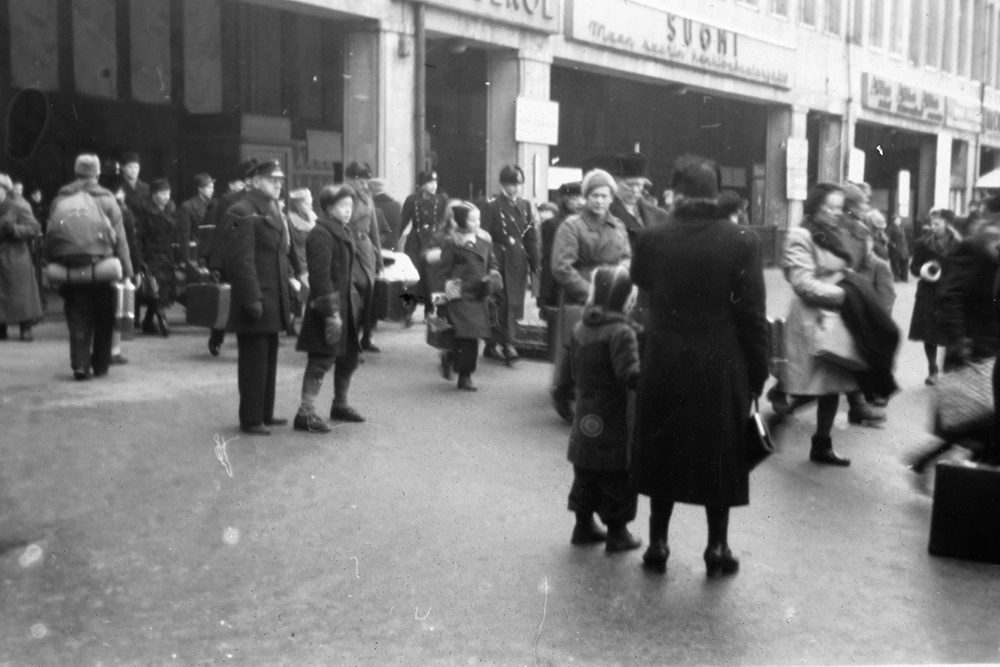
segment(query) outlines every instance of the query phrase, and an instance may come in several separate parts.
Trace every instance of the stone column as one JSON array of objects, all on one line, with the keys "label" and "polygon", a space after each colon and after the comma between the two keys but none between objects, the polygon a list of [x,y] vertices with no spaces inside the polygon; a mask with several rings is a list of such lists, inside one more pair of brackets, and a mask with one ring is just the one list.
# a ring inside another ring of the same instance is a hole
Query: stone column
[{"label": "stone column", "polygon": [[950,208],[950,195],[952,164],[953,135],[949,132],[940,131],[936,137],[934,176],[933,204],[934,208]]},{"label": "stone column", "polygon": [[540,100],[550,100],[551,53],[530,52],[501,51],[490,53],[488,59],[487,128],[487,160],[486,187],[487,197],[500,192],[498,177],[503,165],[515,164],[523,169],[525,174],[524,197],[534,201],[547,198],[547,170],[549,158],[549,145],[518,143],[515,138],[515,103],[518,96]]},{"label": "stone column", "polygon": [[[415,150],[414,121],[415,104],[413,35],[396,32],[381,32],[380,37],[380,68],[378,118],[378,175],[386,179],[388,193],[400,201],[413,192],[416,180],[414,157]],[[410,48],[400,50],[401,42]]]},{"label": "stone column", "polygon": [[843,172],[843,155],[844,151],[843,124],[842,118],[838,116],[824,116],[819,119],[819,144],[816,148],[818,156],[818,181],[837,183],[841,181]]},{"label": "stone column", "polygon": [[[927,137],[920,143],[919,174],[917,178],[917,197],[915,215],[915,222],[925,220],[928,212],[934,207],[935,195],[935,181],[936,137]],[[915,233],[920,232],[915,225]]]},{"label": "stone column", "polygon": [[787,196],[787,141],[788,137],[806,138],[807,109],[803,108],[779,107],[769,108],[767,120],[765,195],[765,224],[787,229],[799,223],[802,216],[802,201],[790,201]]}]

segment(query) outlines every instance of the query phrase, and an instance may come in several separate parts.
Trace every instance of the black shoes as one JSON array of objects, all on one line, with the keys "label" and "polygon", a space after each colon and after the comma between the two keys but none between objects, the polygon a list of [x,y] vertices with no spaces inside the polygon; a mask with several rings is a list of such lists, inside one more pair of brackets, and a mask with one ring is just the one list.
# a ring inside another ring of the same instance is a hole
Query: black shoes
[{"label": "black shoes", "polygon": [[828,437],[814,435],[812,438],[812,445],[810,453],[810,460],[816,463],[836,466],[845,467],[850,465],[850,459],[842,457],[835,453],[832,446],[832,439]]},{"label": "black shoes", "polygon": [[210,338],[208,342],[208,348],[211,355],[215,357],[219,356],[220,352],[220,344]]},{"label": "black shoes", "polygon": [[464,391],[475,392],[479,389],[472,383],[471,375],[467,374],[460,374],[457,383],[457,388]]},{"label": "black shoes", "polygon": [[487,344],[489,345],[484,346],[483,353],[483,357],[489,359],[496,360],[500,360],[502,358],[495,345],[491,345]]},{"label": "black shoes", "polygon": [[366,419],[351,407],[346,405],[340,406],[335,404],[331,407],[330,418],[332,420],[361,423]]},{"label": "black shoes", "polygon": [[728,546],[706,549],[704,556],[706,567],[707,577],[715,577],[721,575],[731,575],[736,573],[739,568],[739,561],[732,553]]},{"label": "black shoes", "polygon": [[626,526],[623,525],[619,526],[609,526],[609,529],[605,545],[605,551],[608,553],[617,553],[637,549],[642,545],[642,541],[638,538],[634,537],[628,530]]},{"label": "black shoes", "polygon": [[516,350],[512,345],[508,345],[503,347],[503,358],[505,362],[508,366],[512,366],[514,362],[519,359],[519,355]]},{"label": "black shoes", "polygon": [[110,363],[114,365],[124,365],[128,363],[128,359],[119,354],[112,356]]},{"label": "black shoes", "polygon": [[369,339],[361,341],[361,347],[362,351],[379,354],[382,350]]},{"label": "black shoes", "polygon": [[241,425],[240,429],[244,434],[266,436],[271,435],[271,431],[262,424],[257,424],[255,425]]},{"label": "black shoes", "polygon": [[670,552],[665,540],[652,541],[642,557],[643,564],[643,568],[661,574],[666,572],[666,565]]},{"label": "black shoes", "polygon": [[848,412],[848,420],[850,424],[869,426],[876,426],[885,423],[887,419],[886,415],[882,412],[876,411],[869,405],[865,404],[857,408],[850,408]]},{"label": "black shoes", "polygon": [[440,370],[442,378],[448,381],[452,380],[453,376],[453,369],[451,352],[445,351],[440,352]]},{"label": "black shoes", "polygon": [[599,528],[592,515],[585,517],[578,516],[571,538],[571,544],[580,546],[600,543],[606,541],[607,537],[607,533]]},{"label": "black shoes", "polygon": [[325,433],[331,431],[331,427],[314,413],[308,414],[297,414],[294,419],[293,424],[293,429],[297,431],[301,431],[313,433]]},{"label": "black shoes", "polygon": [[82,381],[91,380],[91,375],[89,370],[85,369],[73,369],[73,376],[76,381]]},{"label": "black shoes", "polygon": [[282,418],[272,418],[264,421],[265,426],[284,426],[288,424],[288,419]]}]

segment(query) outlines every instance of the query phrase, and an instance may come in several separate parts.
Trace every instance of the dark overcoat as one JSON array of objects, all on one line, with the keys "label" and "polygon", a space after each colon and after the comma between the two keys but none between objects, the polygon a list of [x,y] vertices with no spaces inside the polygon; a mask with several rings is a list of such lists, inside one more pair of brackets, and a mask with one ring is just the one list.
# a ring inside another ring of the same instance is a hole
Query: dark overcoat
[{"label": "dark overcoat", "polygon": [[492,335],[487,307],[487,295],[502,288],[502,281],[498,268],[498,263],[493,252],[493,245],[487,234],[481,232],[471,241],[464,240],[456,233],[444,239],[439,272],[441,283],[458,279],[461,283],[461,299],[449,302],[447,306],[448,319],[455,328],[455,337],[470,339],[488,339]]},{"label": "dark overcoat", "polygon": [[39,289],[29,246],[31,240],[42,235],[41,224],[35,219],[29,204],[12,201],[9,197],[0,203],[0,325],[34,321],[42,317],[42,310]]},{"label": "dark overcoat", "polygon": [[151,203],[138,214],[138,236],[143,252],[143,263],[157,281],[159,289],[158,305],[167,309],[174,301],[176,284],[174,266],[175,219],[173,204],[169,202],[163,210]]},{"label": "dark overcoat", "polygon": [[[963,345],[972,358],[978,359],[996,355],[1000,347],[1000,322],[994,309],[993,289],[998,273],[998,260],[993,250],[998,240],[996,228],[981,231],[963,240],[949,259],[938,288],[939,317],[938,322],[944,342],[949,346]],[[996,223],[1000,225],[1000,215]]]},{"label": "dark overcoat", "polygon": [[539,290],[537,301],[538,307],[559,307],[560,287],[553,276],[551,259],[556,232],[563,221],[572,214],[567,211],[561,211],[560,214],[541,223],[540,228],[540,261]]},{"label": "dark overcoat", "polygon": [[226,244],[226,239],[222,238],[222,230],[226,228],[222,223],[229,208],[247,195],[245,191],[228,192],[220,197],[215,198],[209,203],[202,226],[212,228],[210,233],[200,235],[199,257],[204,259],[209,268],[216,271],[222,271],[224,267],[224,248]]},{"label": "dark overcoat", "polygon": [[635,386],[640,367],[636,326],[620,313],[608,313],[602,308],[590,306],[585,312],[583,318],[574,330],[570,345],[571,370],[576,389],[576,404],[574,422],[568,450],[568,460],[576,466],[593,470],[628,470],[630,454],[628,407],[628,389]]},{"label": "dark overcoat", "polygon": [[484,208],[482,229],[491,235],[503,282],[503,302],[507,310],[507,321],[511,327],[515,321],[523,318],[528,273],[537,274],[539,265],[539,247],[537,221],[529,201],[519,197],[514,200],[502,194],[488,201]]},{"label": "dark overcoat", "polygon": [[609,212],[624,223],[630,241],[634,246],[638,232],[642,230],[665,224],[670,220],[670,214],[665,210],[652,205],[640,198],[636,203],[636,216],[631,214],[619,198],[615,196],[609,208]]},{"label": "dark overcoat", "polygon": [[712,201],[688,200],[679,204],[670,223],[638,233],[631,269],[632,281],[648,294],[650,307],[638,394],[634,469],[639,493],[673,501],[725,508],[749,503],[745,435],[752,394],[760,394],[767,376],[768,331],[765,315],[765,289],[757,239],[750,230],[731,224]]},{"label": "dark overcoat", "polygon": [[190,241],[196,240],[197,230],[204,222],[210,200],[205,200],[199,193],[195,196],[183,202],[178,208],[176,216],[175,241],[178,248],[177,261],[185,261],[189,259]]},{"label": "dark overcoat", "polygon": [[[222,223],[221,238],[226,239],[225,247],[215,249],[222,256],[224,274],[231,285],[231,307],[227,328],[230,332],[250,334],[275,334],[287,329],[290,318],[290,289],[289,240],[287,230],[274,201],[257,190],[251,190],[228,209]],[[244,307],[258,301],[262,302],[263,314],[259,321],[253,322],[248,317]]]},{"label": "dark overcoat", "polygon": [[[945,278],[948,267],[947,259],[957,247],[959,242],[949,231],[947,239],[941,243],[935,243],[926,235],[915,243],[910,266],[911,274],[918,279],[915,302],[908,335],[908,339],[936,345],[945,345],[946,341],[938,325],[939,314],[938,295],[938,287]],[[941,278],[935,282],[930,282],[920,278],[921,267],[928,261],[938,261],[942,269]]]},{"label": "dark overcoat", "polygon": [[382,266],[381,247],[377,215],[377,211],[370,199],[362,197],[355,197],[351,219],[349,225],[354,237],[358,267],[362,269],[367,280],[374,286],[376,274],[381,273]]},{"label": "dark overcoat", "polygon": [[372,200],[377,209],[381,211],[385,219],[389,234],[381,236],[380,240],[384,249],[395,250],[402,231],[401,224],[401,212],[402,207],[400,203],[385,192],[373,195]]},{"label": "dark overcoat", "polygon": [[435,237],[441,233],[447,210],[447,197],[441,193],[426,195],[422,190],[420,193],[409,195],[403,202],[400,222],[401,232],[409,225],[410,229],[404,242],[404,251],[418,270],[420,281],[414,288],[415,293],[429,299],[431,292],[435,289],[433,277],[434,272],[430,270],[424,254],[435,245]]},{"label": "dark overcoat", "polygon": [[[310,301],[303,320],[296,349],[311,354],[334,357],[346,354],[350,335],[356,339],[360,328],[360,314],[362,299],[352,280],[356,258],[356,248],[350,231],[341,223],[324,215],[319,217],[315,226],[309,233],[306,240],[306,262],[309,268],[310,282]],[[325,336],[325,319],[332,315],[335,306],[342,322],[340,339],[334,344],[328,343]]]}]

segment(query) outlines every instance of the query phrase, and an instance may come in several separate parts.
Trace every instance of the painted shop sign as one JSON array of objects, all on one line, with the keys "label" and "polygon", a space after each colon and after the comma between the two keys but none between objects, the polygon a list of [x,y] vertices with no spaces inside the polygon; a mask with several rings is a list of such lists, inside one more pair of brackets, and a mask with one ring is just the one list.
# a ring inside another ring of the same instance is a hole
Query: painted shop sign
[{"label": "painted shop sign", "polygon": [[473,15],[478,17],[553,34],[561,32],[561,0],[423,0],[426,4],[443,8],[457,13]]},{"label": "painted shop sign", "polygon": [[654,8],[626,2],[609,12],[604,4],[575,0],[571,7],[568,36],[576,40],[619,51],[788,89],[792,88],[792,76],[787,64],[794,55],[793,50],[764,42],[745,35]]},{"label": "painted shop sign", "polygon": [[943,124],[945,119],[945,98],[941,95],[910,86],[865,72],[862,76],[862,107],[935,124]]},{"label": "painted shop sign", "polygon": [[980,132],[982,121],[982,116],[980,107],[962,103],[951,98],[946,98],[946,114],[945,123],[947,126],[972,132]]}]

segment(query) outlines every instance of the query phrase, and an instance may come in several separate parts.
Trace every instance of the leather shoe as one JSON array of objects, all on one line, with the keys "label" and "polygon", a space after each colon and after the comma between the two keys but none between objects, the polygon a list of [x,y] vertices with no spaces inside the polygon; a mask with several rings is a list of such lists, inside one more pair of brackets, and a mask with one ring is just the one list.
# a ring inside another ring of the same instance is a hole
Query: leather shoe
[{"label": "leather shoe", "polygon": [[256,435],[267,436],[271,435],[271,431],[262,424],[242,426],[239,429],[244,433],[252,435]]},{"label": "leather shoe", "polygon": [[625,526],[618,529],[613,528],[609,530],[605,546],[606,553],[617,553],[632,550],[641,547],[642,543],[641,539],[634,537]]},{"label": "leather shoe", "polygon": [[515,361],[519,360],[519,355],[515,348],[511,345],[508,345],[503,348],[503,357],[505,362],[510,365]]},{"label": "leather shoe", "polygon": [[210,340],[208,343],[208,348],[211,355],[217,357],[220,353],[220,345],[214,341]]},{"label": "leather shoe", "polygon": [[120,354],[112,356],[110,363],[116,365],[124,365],[128,363],[128,359],[124,357]]},{"label": "leather shoe", "polygon": [[814,451],[810,453],[810,460],[815,463],[838,466],[845,467],[850,465],[851,460],[840,456],[832,450],[818,451]]},{"label": "leather shoe", "polygon": [[91,378],[89,371],[83,370],[74,369],[73,374],[74,379],[78,381],[85,381]]},{"label": "leather shoe", "polygon": [[643,568],[661,574],[666,571],[666,564],[669,557],[670,550],[665,541],[659,541],[650,544],[642,558]]},{"label": "leather shoe", "polygon": [[850,424],[869,426],[875,426],[886,422],[887,418],[884,412],[875,411],[868,404],[856,409],[849,409],[848,414],[848,420]]},{"label": "leather shoe", "polygon": [[303,431],[313,433],[325,433],[331,431],[331,427],[314,413],[308,414],[297,414],[294,419],[293,425],[293,429],[297,431]]},{"label": "leather shoe", "polygon": [[739,571],[739,561],[732,553],[728,546],[715,549],[706,549],[704,557],[708,577],[714,577],[720,575],[732,575]]},{"label": "leather shoe", "polygon": [[351,407],[346,405],[340,406],[334,404],[331,408],[330,417],[331,420],[354,422],[360,423],[365,421],[364,417]]},{"label": "leather shoe", "polygon": [[457,382],[457,388],[464,391],[475,392],[479,389],[474,385],[472,381],[471,376],[467,375],[460,375]]},{"label": "leather shoe", "polygon": [[578,520],[574,528],[571,538],[571,544],[576,545],[586,545],[604,542],[607,538],[607,533],[599,528],[592,515],[584,520]]},{"label": "leather shoe", "polygon": [[497,349],[495,345],[486,345],[483,350],[483,357],[486,358],[496,360],[501,360],[501,356]]},{"label": "leather shoe", "polygon": [[376,345],[369,340],[361,342],[361,350],[372,353],[380,353],[381,349]]},{"label": "leather shoe", "polygon": [[263,422],[267,426],[284,426],[288,424],[288,419],[284,418],[272,418]]}]

